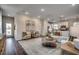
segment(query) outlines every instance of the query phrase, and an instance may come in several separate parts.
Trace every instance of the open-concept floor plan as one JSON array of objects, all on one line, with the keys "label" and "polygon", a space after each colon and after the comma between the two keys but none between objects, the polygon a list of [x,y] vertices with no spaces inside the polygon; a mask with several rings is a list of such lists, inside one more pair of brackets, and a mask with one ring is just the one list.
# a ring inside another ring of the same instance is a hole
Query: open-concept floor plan
[{"label": "open-concept floor plan", "polygon": [[0,54],[3,55],[79,55],[79,6],[78,4],[74,5],[70,4],[0,4]]}]

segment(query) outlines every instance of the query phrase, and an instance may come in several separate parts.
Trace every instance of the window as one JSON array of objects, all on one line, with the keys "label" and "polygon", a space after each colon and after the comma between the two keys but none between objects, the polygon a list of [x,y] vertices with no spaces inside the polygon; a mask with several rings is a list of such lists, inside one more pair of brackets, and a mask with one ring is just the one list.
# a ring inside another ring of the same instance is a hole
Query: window
[{"label": "window", "polygon": [[75,22],[74,21],[73,26],[79,26],[79,22]]},{"label": "window", "polygon": [[53,27],[54,29],[58,30],[59,28],[58,24],[54,24]]}]

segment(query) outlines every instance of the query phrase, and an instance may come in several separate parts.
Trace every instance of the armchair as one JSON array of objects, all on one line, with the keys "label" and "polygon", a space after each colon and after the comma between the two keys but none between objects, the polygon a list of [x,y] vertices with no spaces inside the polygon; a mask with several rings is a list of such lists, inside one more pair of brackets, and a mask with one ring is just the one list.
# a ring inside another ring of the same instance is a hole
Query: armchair
[{"label": "armchair", "polygon": [[22,39],[30,39],[31,37],[31,32],[23,32],[22,37]]}]

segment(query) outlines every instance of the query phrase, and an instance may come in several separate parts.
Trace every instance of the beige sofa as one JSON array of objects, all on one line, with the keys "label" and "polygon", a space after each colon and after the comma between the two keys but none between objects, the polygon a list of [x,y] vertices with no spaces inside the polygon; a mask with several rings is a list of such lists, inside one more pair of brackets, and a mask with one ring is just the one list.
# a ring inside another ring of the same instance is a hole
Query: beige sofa
[{"label": "beige sofa", "polygon": [[23,32],[22,35],[22,39],[26,39],[35,38],[40,36],[39,32]]},{"label": "beige sofa", "polygon": [[40,36],[39,32],[31,32],[31,37],[34,38],[39,37]]},{"label": "beige sofa", "polygon": [[31,37],[31,32],[23,32],[22,37],[22,39],[30,39]]}]

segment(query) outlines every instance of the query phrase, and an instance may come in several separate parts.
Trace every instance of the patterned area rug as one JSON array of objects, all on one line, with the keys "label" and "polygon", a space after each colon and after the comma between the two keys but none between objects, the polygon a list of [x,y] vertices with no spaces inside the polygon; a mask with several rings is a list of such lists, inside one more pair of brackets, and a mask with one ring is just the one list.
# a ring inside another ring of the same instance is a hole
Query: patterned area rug
[{"label": "patterned area rug", "polygon": [[60,45],[61,44],[57,43],[57,48],[50,48],[42,46],[42,38],[37,38],[33,39],[27,40],[18,41],[20,44],[24,49],[27,53],[29,55],[61,55],[61,52]]}]

